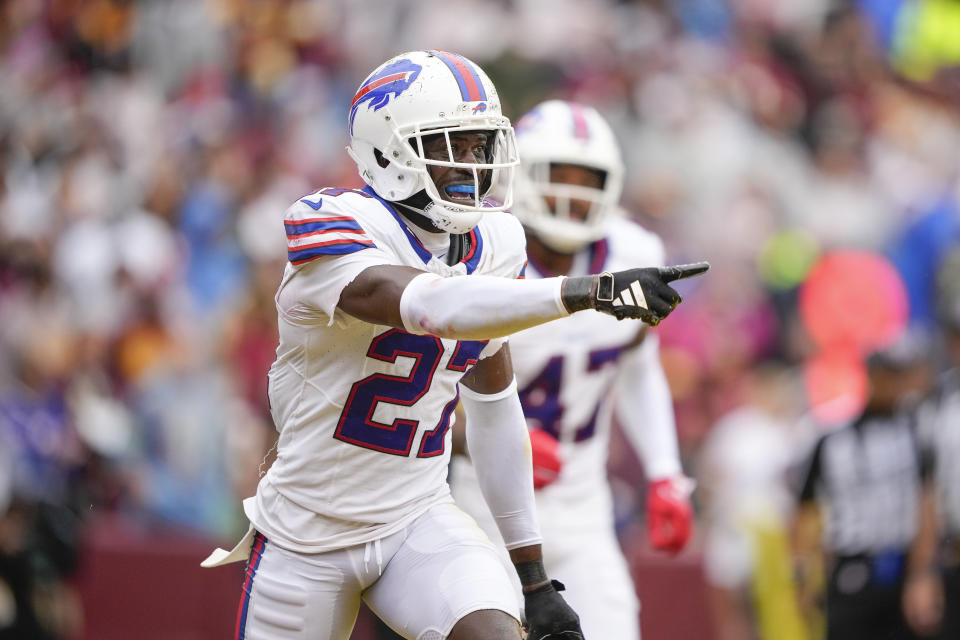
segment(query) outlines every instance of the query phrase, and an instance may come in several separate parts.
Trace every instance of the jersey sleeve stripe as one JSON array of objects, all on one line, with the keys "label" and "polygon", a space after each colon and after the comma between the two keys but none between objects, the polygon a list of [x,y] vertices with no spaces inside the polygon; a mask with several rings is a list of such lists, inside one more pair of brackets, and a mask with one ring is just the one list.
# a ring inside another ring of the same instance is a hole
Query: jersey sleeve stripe
[{"label": "jersey sleeve stripe", "polygon": [[301,251],[351,243],[355,243],[361,247],[374,246],[359,223],[350,216],[329,216],[325,217],[313,217],[284,221],[287,239],[288,253],[292,255]]},{"label": "jersey sleeve stripe", "polygon": [[345,244],[354,244],[361,245],[365,247],[372,247],[376,245],[370,240],[365,238],[361,239],[355,238],[335,238],[313,243],[309,243],[297,245],[288,245],[288,252],[294,252],[309,249]]},{"label": "jersey sleeve stripe", "polygon": [[288,236],[287,246],[289,251],[293,251],[316,246],[323,246],[329,244],[348,242],[355,242],[365,244],[373,245],[373,241],[361,231],[351,230],[342,231],[338,230],[330,230],[326,231],[316,232],[301,235],[297,237]]},{"label": "jersey sleeve stripe", "polygon": [[350,216],[326,216],[322,217],[303,218],[297,220],[285,221],[284,225],[299,225],[320,222],[349,222],[355,224],[359,224]]},{"label": "jersey sleeve stripe", "polygon": [[306,232],[332,228],[362,230],[362,228],[356,221],[349,217],[324,218],[314,218],[291,222],[285,222],[284,225],[287,235],[298,234]]},{"label": "jersey sleeve stripe", "polygon": [[375,247],[374,243],[370,241],[358,241],[342,239],[327,242],[323,242],[312,245],[307,245],[296,249],[288,251],[288,260],[294,265],[299,265],[317,258],[327,255],[343,255],[369,248]]},{"label": "jersey sleeve stripe", "polygon": [[330,228],[323,228],[311,230],[299,230],[295,233],[287,232],[287,237],[289,241],[299,240],[305,237],[314,236],[320,236],[324,234],[336,233],[349,234],[358,234],[365,235],[364,229],[359,229],[348,227],[344,228],[340,227],[332,227]]}]

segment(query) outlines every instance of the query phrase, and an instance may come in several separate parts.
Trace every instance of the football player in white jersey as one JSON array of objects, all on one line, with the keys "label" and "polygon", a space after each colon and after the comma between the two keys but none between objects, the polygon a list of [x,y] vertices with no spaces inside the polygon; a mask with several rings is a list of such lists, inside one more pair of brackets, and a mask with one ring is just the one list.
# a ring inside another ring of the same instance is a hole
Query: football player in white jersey
[{"label": "football player in white jersey", "polygon": [[[543,569],[534,504],[529,446],[505,335],[587,308],[657,323],[680,301],[667,281],[704,271],[705,266],[635,269],[580,278],[522,281],[526,247],[520,223],[506,212],[517,154],[512,126],[502,114],[495,88],[482,70],[461,55],[439,51],[413,51],[390,59],[363,80],[349,112],[350,153],[367,185],[364,189],[322,189],[301,199],[285,212],[289,260],[276,296],[280,341],[268,378],[271,409],[279,434],[277,459],[243,506],[252,528],[232,552],[217,550],[203,563],[207,566],[248,559],[237,625],[237,638],[348,639],[361,601],[403,637],[420,640],[520,639],[519,606],[494,546],[470,518],[454,505],[446,480],[450,446],[448,431],[457,402],[462,402],[472,425],[467,434],[483,491],[522,584],[529,638],[581,638],[577,617]],[[508,200],[500,205],[484,198],[495,185],[505,185]]]},{"label": "football player in white jersey", "polygon": [[[676,552],[684,546],[691,532],[692,511],[688,499],[691,482],[682,473],[678,455],[671,395],[659,360],[657,336],[636,323],[620,323],[602,314],[577,314],[565,319],[531,328],[511,336],[510,345],[524,414],[531,430],[538,516],[544,534],[543,557],[548,573],[564,578],[567,600],[579,614],[585,637],[629,640],[638,638],[638,604],[628,568],[615,536],[610,490],[605,473],[611,421],[614,411],[642,461],[649,481],[647,508],[649,535],[654,547]],[[522,164],[516,183],[515,214],[527,230],[528,280],[617,270],[631,264],[663,265],[664,251],[660,238],[625,218],[619,207],[624,168],[613,132],[595,108],[553,99],[539,105],[517,123],[517,138]],[[497,532],[468,462],[461,456],[455,456],[451,481],[456,502],[476,519],[492,538]]]}]

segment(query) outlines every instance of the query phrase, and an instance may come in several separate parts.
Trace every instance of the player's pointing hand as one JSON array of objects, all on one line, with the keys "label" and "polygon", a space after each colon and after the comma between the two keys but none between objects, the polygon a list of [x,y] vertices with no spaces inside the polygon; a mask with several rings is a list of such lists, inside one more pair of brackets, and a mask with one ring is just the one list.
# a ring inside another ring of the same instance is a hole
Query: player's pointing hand
[{"label": "player's pointing hand", "polygon": [[614,272],[605,272],[598,275],[568,278],[563,282],[562,295],[563,303],[570,312],[591,308],[620,318],[637,318],[654,327],[681,302],[680,294],[667,283],[701,274],[709,270],[709,262],[700,262],[691,264],[663,267],[637,268]]},{"label": "player's pointing hand", "polygon": [[711,267],[708,262],[702,261],[702,262],[658,268],[663,282],[671,282],[677,280],[696,276],[704,273]]}]

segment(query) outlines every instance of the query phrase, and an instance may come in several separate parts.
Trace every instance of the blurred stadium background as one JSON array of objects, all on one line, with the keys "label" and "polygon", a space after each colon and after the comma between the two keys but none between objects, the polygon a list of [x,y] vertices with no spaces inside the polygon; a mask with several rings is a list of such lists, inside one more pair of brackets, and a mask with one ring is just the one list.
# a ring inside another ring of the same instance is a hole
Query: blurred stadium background
[{"label": "blurred stadium background", "polygon": [[[960,239],[960,2],[949,0],[452,0],[442,3],[417,0],[7,0],[0,4],[0,638],[222,638],[232,630],[241,568],[201,571],[197,565],[214,544],[227,545],[245,529],[239,499],[252,493],[274,433],[267,408],[265,375],[276,344],[273,293],[286,256],[280,216],[288,203],[320,186],[356,186],[360,180],[344,151],[346,107],[363,76],[394,53],[424,47],[456,50],[481,64],[494,79],[512,119],[547,96],[574,99],[599,107],[617,130],[628,166],[625,205],[640,222],[663,236],[672,263],[710,259],[712,272],[683,290],[686,302],[659,328],[686,468],[698,479],[698,538],[677,560],[651,554],[642,531],[643,470],[622,445],[611,458],[621,539],[638,580],[646,638],[712,638],[709,585],[737,585],[738,573],[762,571],[755,561],[736,564],[724,543],[710,570],[711,534],[742,503],[759,504],[781,523],[791,510],[789,487],[779,479],[819,427],[855,413],[863,402],[862,354],[910,327],[933,328],[936,273]],[[773,417],[768,440],[717,435],[725,417],[748,405]],[[354,638],[373,638],[370,619],[362,617]]]}]

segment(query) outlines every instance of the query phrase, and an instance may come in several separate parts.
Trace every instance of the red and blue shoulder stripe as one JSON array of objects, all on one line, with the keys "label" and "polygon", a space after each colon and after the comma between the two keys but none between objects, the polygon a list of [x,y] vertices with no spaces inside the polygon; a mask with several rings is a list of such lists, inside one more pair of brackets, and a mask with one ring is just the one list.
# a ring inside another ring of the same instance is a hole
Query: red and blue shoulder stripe
[{"label": "red and blue shoulder stripe", "polygon": [[332,215],[285,220],[284,225],[287,239],[288,259],[293,265],[300,265],[326,255],[344,255],[376,246],[358,222],[350,216],[342,215]]}]

